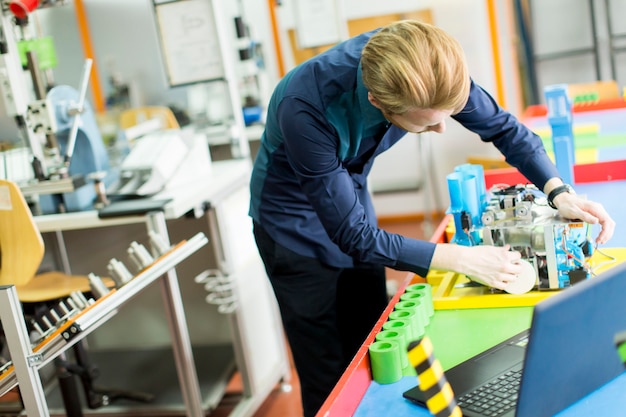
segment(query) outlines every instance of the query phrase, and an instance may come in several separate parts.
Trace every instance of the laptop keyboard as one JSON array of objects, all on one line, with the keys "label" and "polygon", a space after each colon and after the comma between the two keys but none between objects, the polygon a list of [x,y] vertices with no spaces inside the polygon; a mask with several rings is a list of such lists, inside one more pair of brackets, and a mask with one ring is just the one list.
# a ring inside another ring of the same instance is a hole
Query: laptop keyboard
[{"label": "laptop keyboard", "polygon": [[499,416],[515,408],[517,400],[522,371],[520,370],[511,370],[469,393],[467,393],[456,400],[461,409],[478,413],[485,416],[494,417]]}]

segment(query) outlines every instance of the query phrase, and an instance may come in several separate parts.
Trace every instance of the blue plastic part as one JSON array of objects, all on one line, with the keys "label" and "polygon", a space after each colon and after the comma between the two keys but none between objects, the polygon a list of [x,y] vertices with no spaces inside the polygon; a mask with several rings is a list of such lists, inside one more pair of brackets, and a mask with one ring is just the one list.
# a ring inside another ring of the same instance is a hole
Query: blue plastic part
[{"label": "blue plastic part", "polygon": [[[115,179],[116,171],[111,170],[107,152],[94,116],[89,103],[84,101],[85,111],[80,115],[81,121],[78,131],[73,154],[70,161],[69,176],[80,175],[86,176],[91,173],[101,171],[107,172],[107,176],[104,180],[105,185],[110,185]],[[79,100],[79,93],[72,87],[65,85],[60,85],[50,90],[47,96],[54,105],[57,124],[57,141],[61,150],[61,155],[65,152],[73,118],[68,116],[68,109],[77,104]],[[96,196],[95,186],[90,182],[73,192],[60,195],[40,195],[39,200],[40,209],[44,215],[58,212],[59,203],[63,204],[66,211],[71,212],[93,209]]]},{"label": "blue plastic part", "polygon": [[552,139],[556,166],[559,174],[565,183],[574,184],[574,176],[573,167],[575,163],[575,151],[573,129],[573,120],[571,106],[571,101],[568,96],[567,84],[559,84],[555,85],[547,86],[544,91],[548,112],[548,120],[552,129]]},{"label": "blue plastic part", "polygon": [[454,172],[446,176],[447,180],[451,203],[448,213],[453,215],[455,226],[455,235],[451,242],[467,246],[472,246],[480,243],[480,234],[479,230],[482,226],[481,215],[487,203],[486,191],[483,168],[479,165],[469,164],[465,164],[456,167]]}]

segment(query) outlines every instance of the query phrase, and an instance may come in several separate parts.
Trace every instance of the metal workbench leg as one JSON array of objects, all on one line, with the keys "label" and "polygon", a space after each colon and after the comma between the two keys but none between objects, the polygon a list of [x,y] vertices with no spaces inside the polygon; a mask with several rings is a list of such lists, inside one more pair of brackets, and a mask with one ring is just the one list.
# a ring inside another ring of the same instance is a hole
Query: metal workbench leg
[{"label": "metal workbench leg", "polygon": [[50,417],[37,365],[37,355],[33,354],[20,303],[14,286],[0,286],[0,317],[6,337],[6,342],[8,346],[25,409],[29,417]]},{"label": "metal workbench leg", "polygon": [[[180,386],[188,417],[203,417],[202,400],[190,338],[186,321],[178,279],[175,270],[171,268],[160,280],[161,289],[165,311],[172,340],[173,350]],[[162,212],[153,212],[148,214],[148,232],[153,231],[159,234],[168,246],[170,244],[165,217]]]}]

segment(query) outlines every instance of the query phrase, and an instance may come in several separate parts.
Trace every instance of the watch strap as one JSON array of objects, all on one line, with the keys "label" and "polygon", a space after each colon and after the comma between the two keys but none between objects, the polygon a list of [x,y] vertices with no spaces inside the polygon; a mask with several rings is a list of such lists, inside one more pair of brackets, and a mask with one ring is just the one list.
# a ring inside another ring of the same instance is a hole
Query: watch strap
[{"label": "watch strap", "polygon": [[559,195],[566,192],[566,193],[575,194],[575,193],[572,187],[568,184],[564,184],[554,188],[548,195],[547,200],[549,206],[556,210],[557,208],[554,203],[554,199]]}]

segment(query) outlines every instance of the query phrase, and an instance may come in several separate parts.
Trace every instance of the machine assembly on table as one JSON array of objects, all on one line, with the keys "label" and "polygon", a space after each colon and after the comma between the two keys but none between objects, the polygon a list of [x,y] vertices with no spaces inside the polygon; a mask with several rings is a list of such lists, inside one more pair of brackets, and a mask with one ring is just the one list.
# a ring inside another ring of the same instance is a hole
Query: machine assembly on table
[{"label": "machine assembly on table", "polygon": [[565,288],[590,277],[591,273],[588,261],[594,249],[589,237],[590,225],[581,221],[566,220],[559,216],[557,211],[548,206],[545,195],[534,186],[526,184],[493,186],[488,192],[485,186],[483,169],[481,165],[465,164],[459,166],[447,177],[451,204],[448,212],[454,216],[455,233],[452,242],[457,244],[469,246],[479,245],[510,246],[511,250],[520,251],[523,259],[529,262],[535,270],[537,279],[535,288],[539,290],[553,290]]}]

